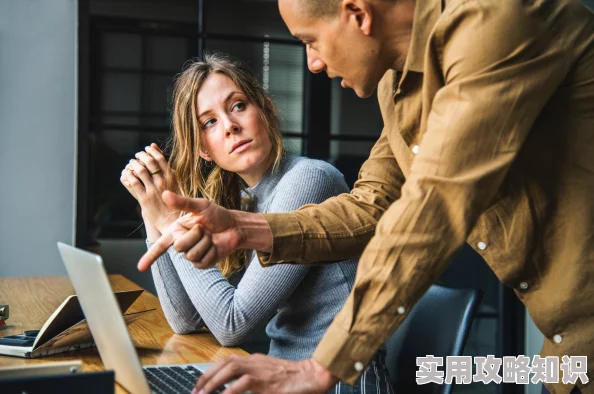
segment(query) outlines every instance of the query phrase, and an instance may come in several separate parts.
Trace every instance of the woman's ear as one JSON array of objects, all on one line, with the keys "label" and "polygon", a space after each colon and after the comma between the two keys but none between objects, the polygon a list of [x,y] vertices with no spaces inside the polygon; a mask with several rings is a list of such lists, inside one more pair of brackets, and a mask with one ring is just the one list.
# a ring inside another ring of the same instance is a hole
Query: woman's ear
[{"label": "woman's ear", "polygon": [[213,161],[212,157],[210,155],[207,150],[200,149],[200,157],[206,161]]}]

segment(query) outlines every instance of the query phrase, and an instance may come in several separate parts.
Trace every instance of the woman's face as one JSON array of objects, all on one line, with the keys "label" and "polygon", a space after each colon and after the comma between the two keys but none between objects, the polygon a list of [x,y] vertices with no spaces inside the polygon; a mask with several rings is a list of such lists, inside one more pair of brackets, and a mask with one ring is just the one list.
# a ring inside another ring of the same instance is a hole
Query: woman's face
[{"label": "woman's face", "polygon": [[233,81],[223,74],[219,73],[213,73],[204,81],[198,93],[198,107],[199,121],[202,127],[202,145],[200,154],[205,160],[212,161],[225,170],[237,173],[250,187],[255,185],[267,170],[271,163],[272,144],[266,127],[256,107]]}]

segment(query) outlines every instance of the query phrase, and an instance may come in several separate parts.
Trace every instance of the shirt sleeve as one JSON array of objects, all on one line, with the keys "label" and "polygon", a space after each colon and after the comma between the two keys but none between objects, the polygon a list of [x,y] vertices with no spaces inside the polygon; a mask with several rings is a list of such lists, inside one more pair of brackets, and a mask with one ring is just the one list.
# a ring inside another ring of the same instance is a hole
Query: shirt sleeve
[{"label": "shirt sleeve", "polygon": [[487,208],[518,153],[536,118],[554,92],[560,85],[569,68],[562,46],[544,26],[538,15],[533,15],[526,2],[480,1],[469,0],[461,3],[441,17],[432,36],[426,62],[435,62],[443,72],[444,86],[436,93],[428,118],[426,130],[399,199],[390,206],[377,225],[376,232],[361,256],[354,289],[314,353],[314,358],[340,379],[353,384],[378,349],[403,320],[416,302],[437,279],[456,252],[464,243],[480,214]]},{"label": "shirt sleeve", "polygon": [[[300,283],[309,270],[309,266],[297,265],[281,265],[265,268],[261,266],[255,256],[236,288],[225,279],[216,268],[204,270],[197,269],[179,253],[170,248],[163,261],[159,260],[153,273],[156,282],[159,277],[164,284],[157,286],[159,296],[169,321],[182,319],[185,311],[192,319],[185,325],[179,322],[178,326],[194,330],[197,325],[196,315],[205,324],[223,346],[235,346],[241,344],[247,337],[251,331],[273,316],[281,305],[286,301]],[[284,212],[294,210],[307,203],[318,203],[341,191],[349,190],[343,180],[341,185],[316,168],[302,166],[283,177],[277,186],[277,190],[268,209],[277,212]],[[175,269],[175,274],[155,276],[155,272],[160,273],[163,269]],[[299,193],[294,192],[299,185]],[[188,303],[194,307],[189,309]]]},{"label": "shirt sleeve", "polygon": [[400,197],[400,186],[404,181],[404,177],[393,155],[388,141],[387,130],[383,130],[382,134],[374,146],[369,157],[361,167],[358,179],[350,193],[344,193],[329,199],[319,205],[307,205],[296,211],[288,214],[268,213],[264,215],[269,224],[273,234],[273,253],[257,252],[263,266],[281,262],[316,263],[327,261],[342,260],[359,256],[374,233],[377,222],[393,201]]}]

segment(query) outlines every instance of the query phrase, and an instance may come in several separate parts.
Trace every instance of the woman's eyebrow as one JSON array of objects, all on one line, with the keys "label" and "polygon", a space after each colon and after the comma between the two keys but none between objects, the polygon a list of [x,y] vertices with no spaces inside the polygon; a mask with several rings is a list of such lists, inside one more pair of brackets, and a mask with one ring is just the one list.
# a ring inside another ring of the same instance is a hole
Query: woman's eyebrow
[{"label": "woman's eyebrow", "polygon": [[[236,94],[243,94],[242,92],[238,91],[233,91],[225,98],[224,102],[226,103]],[[198,119],[199,118],[203,116],[211,111],[211,109],[207,109],[198,115]]]}]

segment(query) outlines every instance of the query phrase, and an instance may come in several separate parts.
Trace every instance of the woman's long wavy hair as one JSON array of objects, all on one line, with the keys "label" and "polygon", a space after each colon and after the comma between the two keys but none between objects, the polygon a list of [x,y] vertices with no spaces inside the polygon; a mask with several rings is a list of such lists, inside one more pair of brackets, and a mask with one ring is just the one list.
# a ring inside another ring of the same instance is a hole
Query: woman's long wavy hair
[{"label": "woman's long wavy hair", "polygon": [[[205,198],[228,209],[250,209],[250,200],[242,200],[242,191],[245,187],[236,173],[224,170],[213,162],[208,163],[200,157],[202,128],[199,120],[198,93],[202,85],[209,75],[216,73],[225,75],[238,86],[250,102],[255,105],[267,129],[272,145],[271,156],[274,156],[273,170],[277,168],[284,153],[282,136],[278,116],[273,103],[265,90],[242,63],[222,54],[207,54],[202,59],[189,61],[175,80],[172,97],[172,120],[173,136],[170,142],[171,148],[170,165],[175,172],[180,193],[185,196],[195,198],[200,197]],[[228,277],[233,273],[241,269],[246,258],[246,251],[237,251],[218,264],[218,268],[224,277]]]}]

